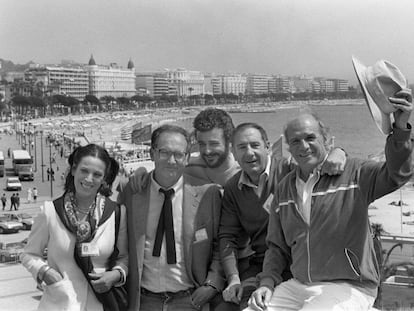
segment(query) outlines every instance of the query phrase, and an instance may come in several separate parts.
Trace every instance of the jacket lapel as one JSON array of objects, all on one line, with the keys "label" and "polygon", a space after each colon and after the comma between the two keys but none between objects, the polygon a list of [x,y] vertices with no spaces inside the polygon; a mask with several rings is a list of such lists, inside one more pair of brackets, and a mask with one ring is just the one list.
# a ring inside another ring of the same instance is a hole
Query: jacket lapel
[{"label": "jacket lapel", "polygon": [[136,244],[137,246],[136,251],[138,263],[139,274],[141,275],[144,257],[144,253],[146,233],[147,221],[149,206],[150,190],[150,186],[142,193],[134,194],[132,198],[132,204],[134,211],[134,232]]},{"label": "jacket lapel", "polygon": [[187,273],[195,283],[193,276],[192,269],[192,247],[194,239],[194,235],[196,228],[197,230],[196,223],[197,223],[196,219],[199,203],[199,198],[198,194],[196,190],[193,186],[184,183],[183,194],[183,205],[182,209],[183,215],[183,229],[184,251],[184,258],[186,265]]}]

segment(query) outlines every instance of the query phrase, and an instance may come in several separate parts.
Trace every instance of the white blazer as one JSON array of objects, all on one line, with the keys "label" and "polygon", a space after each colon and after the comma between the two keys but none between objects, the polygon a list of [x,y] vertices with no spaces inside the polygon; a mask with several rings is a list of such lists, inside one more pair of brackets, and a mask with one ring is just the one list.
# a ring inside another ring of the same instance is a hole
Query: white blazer
[{"label": "white blazer", "polygon": [[[39,269],[46,263],[42,256],[44,250],[47,246],[48,252],[47,264],[62,275],[63,279],[53,284],[44,286],[44,293],[37,310],[52,310],[89,311],[102,311],[103,308],[74,259],[75,236],[67,230],[57,214],[53,202],[47,201],[45,205],[43,211],[39,213],[34,223],[26,246],[21,258],[23,266],[37,279]],[[96,243],[100,252],[99,256],[91,258],[95,268],[103,268],[113,249],[115,234],[115,212],[105,222],[98,227],[96,234],[91,243]],[[125,206],[122,205],[117,247],[119,254],[116,266],[122,269],[127,276],[128,271],[127,232]]]}]

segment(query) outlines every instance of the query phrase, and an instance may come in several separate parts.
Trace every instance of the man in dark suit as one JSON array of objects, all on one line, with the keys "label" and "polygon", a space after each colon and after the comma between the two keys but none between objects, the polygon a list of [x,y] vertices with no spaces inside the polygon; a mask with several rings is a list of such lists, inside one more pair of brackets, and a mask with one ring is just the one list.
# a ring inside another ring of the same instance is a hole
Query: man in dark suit
[{"label": "man in dark suit", "polygon": [[221,206],[220,191],[216,185],[208,184],[201,185],[194,177],[182,174],[188,162],[190,150],[190,139],[188,133],[182,128],[171,125],[164,125],[153,131],[151,139],[151,157],[156,167],[151,173],[151,180],[139,191],[134,193],[129,182],[125,187],[122,194],[127,209],[128,219],[129,253],[129,274],[128,278],[129,310],[152,311],[163,310],[167,304],[169,310],[200,310],[208,306],[211,301],[220,298],[225,281],[220,264],[217,236]]}]

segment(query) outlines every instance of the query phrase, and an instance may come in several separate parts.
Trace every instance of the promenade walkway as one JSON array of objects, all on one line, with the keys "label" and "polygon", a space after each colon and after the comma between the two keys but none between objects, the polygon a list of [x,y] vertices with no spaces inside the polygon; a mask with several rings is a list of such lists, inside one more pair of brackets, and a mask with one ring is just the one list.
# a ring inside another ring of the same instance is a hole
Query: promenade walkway
[{"label": "promenade walkway", "polygon": [[36,283],[30,274],[21,264],[0,263],[0,310],[5,311],[29,311],[36,310],[42,293],[36,287]]}]

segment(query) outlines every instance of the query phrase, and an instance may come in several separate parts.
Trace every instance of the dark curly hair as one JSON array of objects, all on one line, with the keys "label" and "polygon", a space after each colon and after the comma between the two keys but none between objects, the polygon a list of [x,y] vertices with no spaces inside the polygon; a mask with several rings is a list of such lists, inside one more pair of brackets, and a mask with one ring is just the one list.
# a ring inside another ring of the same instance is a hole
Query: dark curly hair
[{"label": "dark curly hair", "polygon": [[110,157],[106,149],[98,145],[94,144],[88,144],[88,145],[81,147],[76,148],[69,157],[68,161],[69,163],[69,167],[67,171],[66,179],[64,187],[64,191],[71,191],[75,192],[74,182],[74,178],[72,174],[72,169],[76,167],[84,157],[90,156],[98,158],[104,162],[106,169],[105,171],[104,182],[97,192],[107,197],[112,194],[112,185],[118,173],[119,169],[119,164],[114,158]]},{"label": "dark curly hair", "polygon": [[197,135],[197,131],[204,132],[209,131],[215,128],[223,129],[224,138],[227,144],[231,141],[232,134],[234,130],[234,125],[232,120],[229,114],[225,111],[220,109],[214,108],[207,108],[199,113],[195,118],[193,122],[193,126],[195,129],[195,135]]}]

